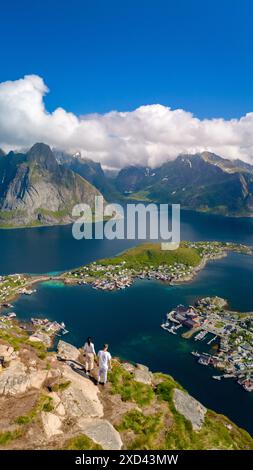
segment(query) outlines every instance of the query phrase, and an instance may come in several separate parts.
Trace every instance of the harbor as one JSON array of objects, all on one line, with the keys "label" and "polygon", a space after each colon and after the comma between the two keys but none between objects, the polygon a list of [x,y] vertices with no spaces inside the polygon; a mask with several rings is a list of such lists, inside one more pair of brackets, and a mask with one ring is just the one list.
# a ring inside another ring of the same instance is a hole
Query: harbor
[{"label": "harbor", "polygon": [[226,300],[218,297],[199,299],[194,306],[190,305],[186,307],[180,304],[173,310],[167,313],[166,320],[161,326],[163,329],[172,334],[176,334],[176,330],[182,326],[186,331],[181,336],[189,341],[191,337],[196,342],[201,342],[206,344],[206,348],[213,349],[213,345],[216,344],[216,355],[212,352],[204,352],[192,351],[192,355],[196,358],[198,364],[215,368],[223,372],[221,375],[213,375],[212,378],[218,380],[230,378],[233,379],[248,392],[253,391],[253,317],[251,312],[246,314],[239,312],[229,311]]}]

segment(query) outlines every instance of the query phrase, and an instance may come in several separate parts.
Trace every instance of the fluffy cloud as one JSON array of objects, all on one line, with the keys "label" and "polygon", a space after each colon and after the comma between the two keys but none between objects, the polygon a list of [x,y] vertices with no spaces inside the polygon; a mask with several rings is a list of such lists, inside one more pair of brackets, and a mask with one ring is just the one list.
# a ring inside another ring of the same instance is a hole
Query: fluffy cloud
[{"label": "fluffy cloud", "polygon": [[29,75],[19,80],[0,83],[0,147],[7,149],[16,149],[30,146],[36,142],[42,141],[56,148],[72,152],[81,151],[82,155],[100,162],[105,166],[118,168],[131,164],[137,164],[155,166],[182,153],[194,153],[208,150],[232,159],[239,158],[253,163],[253,113],[249,113],[239,119],[226,120],[222,119],[207,119],[201,120],[195,117],[189,112],[179,109],[174,110],[159,104],[142,106],[131,112],[122,112],[112,111],[103,115],[97,114],[77,116],[60,108],[51,113],[47,112],[44,102],[44,96],[49,91],[42,78],[35,75]]}]

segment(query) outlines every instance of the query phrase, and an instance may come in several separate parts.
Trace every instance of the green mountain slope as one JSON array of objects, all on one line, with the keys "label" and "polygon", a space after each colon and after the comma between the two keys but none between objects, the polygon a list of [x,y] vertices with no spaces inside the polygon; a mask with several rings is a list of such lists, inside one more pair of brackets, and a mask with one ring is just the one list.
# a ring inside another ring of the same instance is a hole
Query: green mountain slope
[{"label": "green mountain slope", "polygon": [[202,154],[178,156],[175,160],[167,162],[160,167],[154,169],[138,167],[130,167],[120,171],[115,182],[118,188],[122,187],[122,192],[132,198],[167,203],[179,203],[185,208],[219,213],[225,215],[240,215],[251,216],[253,212],[253,167],[239,160],[231,161],[217,156],[208,152],[203,152]]}]

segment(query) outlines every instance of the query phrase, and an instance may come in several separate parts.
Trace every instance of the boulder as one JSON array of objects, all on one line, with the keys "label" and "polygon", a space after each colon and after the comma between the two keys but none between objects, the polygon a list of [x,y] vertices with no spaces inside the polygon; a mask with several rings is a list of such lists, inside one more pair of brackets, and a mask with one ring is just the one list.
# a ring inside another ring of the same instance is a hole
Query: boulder
[{"label": "boulder", "polygon": [[191,422],[193,430],[198,431],[200,430],[204,422],[207,410],[202,404],[185,392],[176,388],[175,387],[173,395],[173,400],[176,408],[178,412],[184,416],[185,418]]},{"label": "boulder", "polygon": [[47,377],[47,371],[43,370],[36,370],[30,374],[30,386],[31,388],[40,389],[43,385]]},{"label": "boulder", "polygon": [[61,340],[60,340],[57,348],[58,354],[61,358],[75,361],[79,358],[80,352],[77,348],[70,344]]},{"label": "boulder", "polygon": [[104,419],[100,419],[96,418],[91,420],[83,419],[78,421],[78,426],[81,432],[86,435],[99,445],[101,445],[104,450],[120,450],[122,447],[122,441],[120,435],[112,425],[110,422]]},{"label": "boulder", "polygon": [[124,370],[130,373],[133,373],[135,370],[135,366],[133,364],[125,362],[126,363],[122,363],[122,366]]},{"label": "boulder", "polygon": [[56,415],[54,413],[48,412],[42,412],[41,414],[42,422],[45,434],[46,434],[47,438],[50,438],[56,435],[62,434],[63,432],[61,429],[62,423],[61,419]]},{"label": "boulder", "polygon": [[39,342],[43,343],[48,349],[50,347],[52,343],[52,339],[51,338],[48,334],[39,331],[37,332],[36,332],[32,335],[29,338],[30,341],[35,342]]},{"label": "boulder", "polygon": [[153,384],[152,383],[152,374],[147,367],[141,364],[137,364],[135,369],[134,370],[134,379],[138,382],[139,382],[149,385]]},{"label": "boulder", "polygon": [[16,358],[17,357],[17,353],[15,352],[13,347],[8,345],[0,344],[0,357],[3,357],[4,361],[9,361]]}]

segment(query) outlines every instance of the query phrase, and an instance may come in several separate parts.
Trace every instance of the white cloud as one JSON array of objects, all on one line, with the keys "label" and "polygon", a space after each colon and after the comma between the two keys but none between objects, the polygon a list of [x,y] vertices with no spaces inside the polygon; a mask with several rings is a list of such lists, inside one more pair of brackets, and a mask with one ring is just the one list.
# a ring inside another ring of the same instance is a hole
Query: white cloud
[{"label": "white cloud", "polygon": [[0,83],[0,147],[7,149],[16,149],[30,146],[39,141],[70,152],[81,151],[83,155],[98,161],[106,166],[119,168],[131,164],[149,165],[154,167],[167,160],[175,158],[180,153],[193,153],[208,150],[228,158],[240,158],[253,163],[253,113],[249,113],[239,119],[226,120],[222,119],[207,119],[201,120],[195,117],[190,113],[180,109],[175,110],[158,104],[142,106],[131,112],[122,112],[112,111],[103,115],[98,114],[79,116],[67,112],[62,108],[58,108],[52,113],[47,112],[43,99],[48,89],[41,77],[34,75],[29,75],[19,80]]}]

